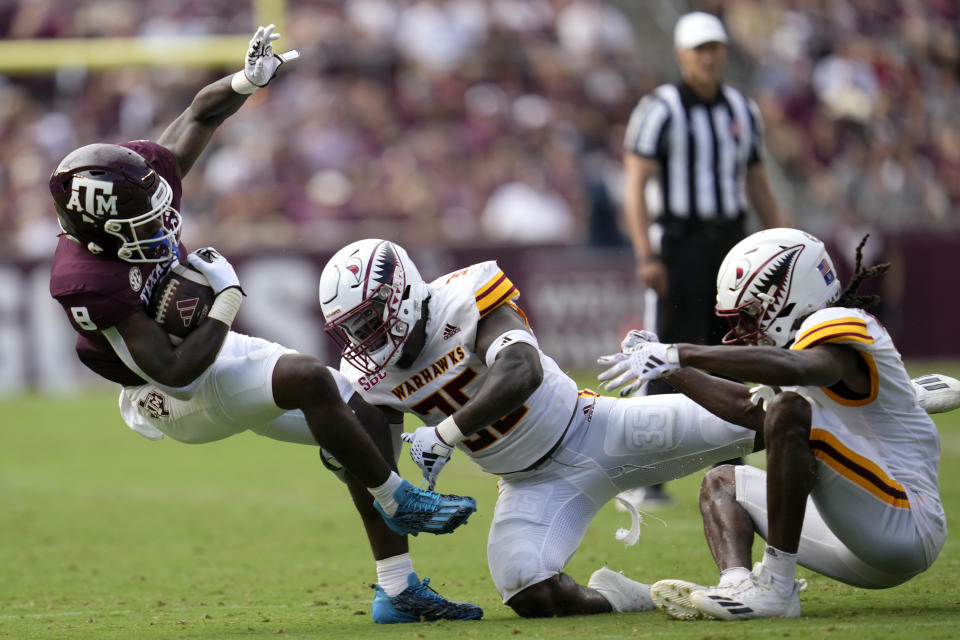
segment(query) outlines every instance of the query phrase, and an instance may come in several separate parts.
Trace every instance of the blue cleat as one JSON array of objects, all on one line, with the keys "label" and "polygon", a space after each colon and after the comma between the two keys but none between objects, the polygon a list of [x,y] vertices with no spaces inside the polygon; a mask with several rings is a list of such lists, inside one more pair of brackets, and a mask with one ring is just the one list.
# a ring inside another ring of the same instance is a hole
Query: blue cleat
[{"label": "blue cleat", "polygon": [[391,530],[400,535],[416,535],[423,531],[436,534],[450,533],[466,522],[470,515],[476,511],[476,503],[473,498],[438,493],[418,488],[405,479],[393,495],[399,506],[393,516],[388,515],[375,499],[374,506],[381,515]]},{"label": "blue cleat", "polygon": [[482,618],[483,612],[479,606],[466,602],[456,602],[445,599],[429,586],[429,578],[424,578],[422,584],[414,571],[407,576],[408,587],[398,595],[391,597],[384,592],[379,584],[375,585],[375,595],[372,606],[372,618],[376,624],[385,624],[445,620],[474,620]]}]

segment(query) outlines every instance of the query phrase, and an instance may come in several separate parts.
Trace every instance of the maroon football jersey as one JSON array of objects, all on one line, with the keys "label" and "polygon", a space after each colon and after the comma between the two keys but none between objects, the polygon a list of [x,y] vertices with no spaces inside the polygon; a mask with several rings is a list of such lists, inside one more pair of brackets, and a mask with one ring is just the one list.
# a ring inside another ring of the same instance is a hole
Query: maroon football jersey
[{"label": "maroon football jersey", "polygon": [[[172,268],[172,262],[158,263],[129,263],[114,257],[94,255],[78,242],[66,236],[61,236],[53,260],[50,285],[51,295],[62,305],[78,335],[76,349],[81,362],[104,378],[125,386],[137,386],[146,382],[124,364],[100,331],[113,326],[138,311],[146,308],[155,285]],[[150,166],[169,183],[173,194],[171,206],[179,211],[182,187],[174,156],[168,149],[152,142],[142,140],[120,144],[144,157]],[[186,250],[181,242],[179,249],[181,257],[186,257]]]}]

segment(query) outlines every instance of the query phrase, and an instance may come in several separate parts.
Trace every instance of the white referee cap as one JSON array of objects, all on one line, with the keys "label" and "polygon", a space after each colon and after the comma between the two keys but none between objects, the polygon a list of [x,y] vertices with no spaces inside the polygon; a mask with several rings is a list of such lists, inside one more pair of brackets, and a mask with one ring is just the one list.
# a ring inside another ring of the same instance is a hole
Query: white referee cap
[{"label": "white referee cap", "polygon": [[678,49],[692,49],[709,42],[719,42],[727,45],[728,39],[727,34],[720,20],[715,15],[698,11],[685,14],[680,17],[676,24],[674,32],[674,46]]}]

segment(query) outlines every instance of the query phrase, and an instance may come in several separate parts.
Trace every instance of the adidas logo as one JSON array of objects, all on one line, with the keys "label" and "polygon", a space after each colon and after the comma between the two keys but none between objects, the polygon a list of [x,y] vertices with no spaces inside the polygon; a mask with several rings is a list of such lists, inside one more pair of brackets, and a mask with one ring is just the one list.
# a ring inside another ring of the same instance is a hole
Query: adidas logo
[{"label": "adidas logo", "polygon": [[447,323],[444,327],[442,335],[443,340],[448,340],[461,331],[460,327]]},{"label": "adidas logo", "polygon": [[664,364],[663,360],[660,359],[655,356],[650,355],[647,360],[644,364],[643,373],[646,373]]},{"label": "adidas logo", "polygon": [[718,604],[726,609],[729,614],[740,615],[752,613],[754,610],[740,602],[717,595],[709,595],[709,598],[713,600]]},{"label": "adidas logo", "polygon": [[179,312],[184,327],[189,327],[193,318],[194,313],[199,303],[199,298],[192,298],[188,299],[177,301],[176,305]]},{"label": "adidas logo", "polygon": [[582,411],[584,415],[587,422],[591,422],[594,414],[596,403],[595,402],[583,407]]}]

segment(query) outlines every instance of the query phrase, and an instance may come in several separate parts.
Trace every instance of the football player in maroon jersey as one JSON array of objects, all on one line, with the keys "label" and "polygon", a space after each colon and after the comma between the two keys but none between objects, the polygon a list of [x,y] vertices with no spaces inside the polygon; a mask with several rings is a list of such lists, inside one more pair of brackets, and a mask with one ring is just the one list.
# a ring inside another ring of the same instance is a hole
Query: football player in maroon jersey
[{"label": "football player in maroon jersey", "polygon": [[[398,615],[377,622],[479,618],[483,612],[473,604],[446,601],[413,574],[405,535],[421,532],[446,533],[461,525],[476,508],[473,499],[420,490],[398,476],[390,441],[376,443],[366,429],[377,434],[390,429],[337,372],[316,359],[265,340],[229,330],[244,296],[231,263],[211,248],[188,253],[180,240],[181,179],[189,171],[219,125],[242,106],[251,93],[269,83],[282,63],[298,57],[297,51],[274,55],[271,44],[278,37],[272,25],[259,28],[251,41],[243,70],[201,88],[185,111],[154,141],[86,145],[68,154],[52,174],[49,184],[62,232],[52,265],[50,291],[63,307],[78,335],[76,347],[80,361],[102,377],[121,385],[120,403],[123,420],[133,429],[151,440],[167,436],[185,443],[209,442],[248,430],[280,440],[322,447],[367,489],[352,491],[383,575],[377,576],[396,587]],[[145,310],[157,285],[181,259],[202,273],[216,294],[208,315],[176,346]]]}]

